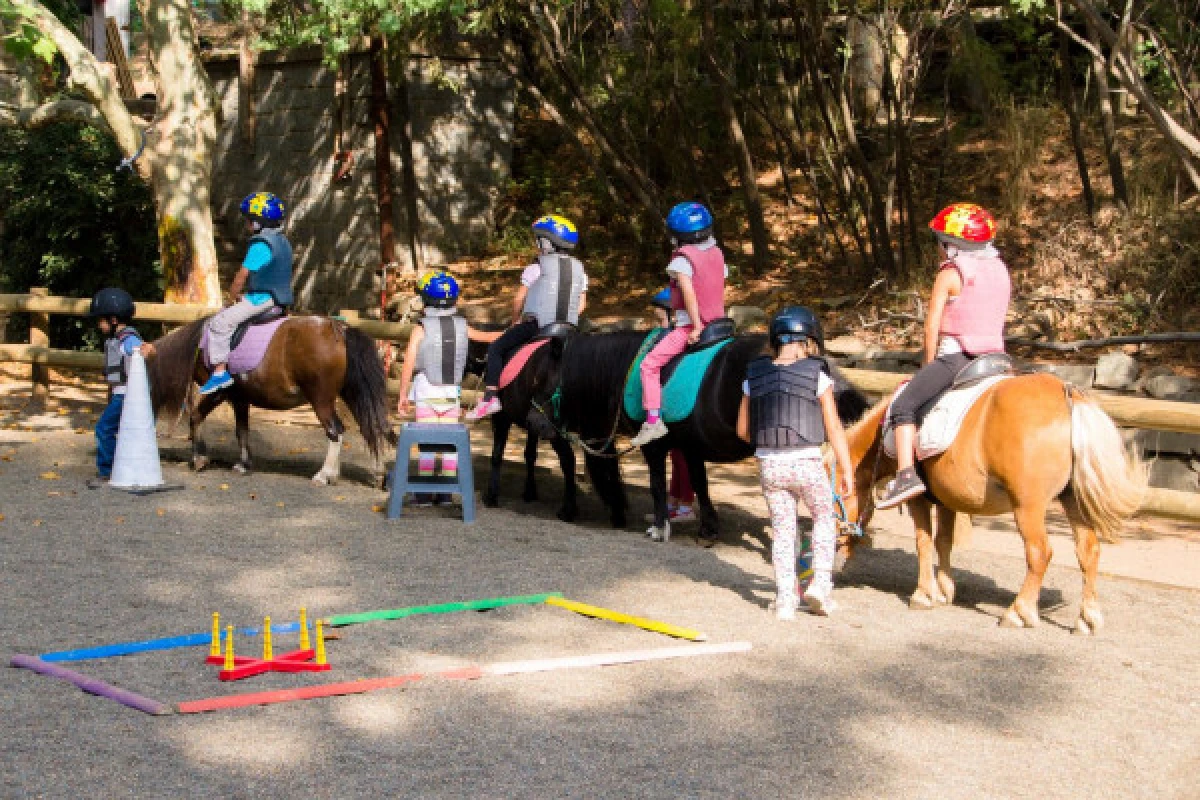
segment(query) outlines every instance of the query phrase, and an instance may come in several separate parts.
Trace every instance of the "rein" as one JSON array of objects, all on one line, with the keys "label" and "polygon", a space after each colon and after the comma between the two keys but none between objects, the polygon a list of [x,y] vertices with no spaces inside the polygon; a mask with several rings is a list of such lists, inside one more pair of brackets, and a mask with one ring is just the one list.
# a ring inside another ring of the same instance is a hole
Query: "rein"
[{"label": "rein", "polygon": [[850,521],[847,514],[843,498],[837,488],[837,461],[834,457],[831,468],[831,487],[836,508],[835,515],[837,519],[838,528],[843,532],[857,538],[865,535],[860,523]]}]

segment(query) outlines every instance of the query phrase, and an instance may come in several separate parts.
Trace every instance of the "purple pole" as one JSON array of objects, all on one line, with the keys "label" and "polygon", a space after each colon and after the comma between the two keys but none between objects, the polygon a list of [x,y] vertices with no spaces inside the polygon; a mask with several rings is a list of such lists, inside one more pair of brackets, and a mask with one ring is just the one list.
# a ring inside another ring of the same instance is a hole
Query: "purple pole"
[{"label": "purple pole", "polygon": [[37,673],[57,678],[68,682],[87,693],[107,698],[128,707],[153,715],[163,715],[172,713],[172,708],[165,704],[108,683],[44,661],[34,656],[14,654],[9,662],[12,667],[29,669]]}]

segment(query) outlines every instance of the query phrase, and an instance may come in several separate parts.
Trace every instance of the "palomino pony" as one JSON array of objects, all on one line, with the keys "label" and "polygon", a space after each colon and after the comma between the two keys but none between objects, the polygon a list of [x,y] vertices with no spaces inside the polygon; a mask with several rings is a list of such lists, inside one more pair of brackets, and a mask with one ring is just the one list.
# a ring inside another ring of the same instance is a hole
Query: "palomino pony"
[{"label": "palomino pony", "polygon": [[[950,573],[955,512],[987,516],[1012,512],[1025,545],[1027,576],[1015,599],[999,621],[1005,627],[1033,627],[1039,623],[1038,596],[1051,555],[1045,519],[1049,505],[1056,500],[1061,503],[1074,533],[1076,554],[1083,576],[1082,602],[1075,632],[1091,635],[1104,624],[1095,594],[1099,549],[1098,538],[1114,542],[1125,520],[1139,508],[1146,486],[1146,471],[1137,458],[1127,453],[1114,422],[1080,390],[1047,373],[1005,379],[984,392],[969,411],[953,444],[943,453],[919,463],[929,493],[907,502],[914,521],[919,565],[918,584],[909,601],[912,609],[928,609],[954,600],[955,585]],[[848,432],[848,444],[855,467],[856,498],[845,498],[847,515],[852,521],[870,513],[874,483],[895,473],[895,462],[881,451],[882,425],[890,398],[874,408]],[[939,570],[934,571],[933,551],[936,546]],[[936,539],[933,526],[933,509],[937,512]]]},{"label": "palomino pony", "polygon": [[[389,422],[384,368],[373,340],[361,332],[327,317],[297,316],[285,319],[275,333],[259,366],[238,378],[232,388],[200,398],[197,404],[191,404],[189,417],[193,467],[199,471],[208,464],[206,446],[199,434],[200,423],[226,399],[233,405],[240,458],[234,469],[245,474],[252,467],[248,443],[250,406],[286,411],[306,403],[311,404],[330,443],[323,466],[311,480],[324,486],[338,481],[344,428],[335,406],[340,396],[356,419],[373,459],[376,485],[383,486],[382,445],[396,441]],[[199,348],[207,318],[184,326],[155,341],[156,355],[147,363],[156,408],[176,414],[189,399],[195,383],[205,382],[209,373]]]}]

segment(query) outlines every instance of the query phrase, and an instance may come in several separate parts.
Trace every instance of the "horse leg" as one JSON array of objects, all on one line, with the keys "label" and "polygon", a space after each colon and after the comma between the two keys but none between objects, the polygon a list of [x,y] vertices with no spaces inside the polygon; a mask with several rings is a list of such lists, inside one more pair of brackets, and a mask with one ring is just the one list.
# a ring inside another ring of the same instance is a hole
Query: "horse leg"
[{"label": "horse leg", "polygon": [[556,515],[562,521],[570,523],[578,517],[577,496],[577,488],[575,475],[576,463],[576,456],[570,443],[564,436],[555,436],[550,442],[559,460],[564,483],[564,491],[562,503]]},{"label": "horse leg", "polygon": [[[660,438],[641,448],[649,473],[649,484],[653,504],[654,524],[645,532],[654,542],[668,542],[671,534],[671,528],[668,516],[667,497],[666,462],[669,450]],[[696,484],[696,476],[692,476],[694,488]]]},{"label": "horse leg", "polygon": [[224,401],[224,392],[202,396],[189,415],[189,436],[192,442],[192,468],[197,472],[204,470],[210,462],[207,453],[207,446],[200,434],[201,425],[210,413]]},{"label": "horse leg", "polygon": [[1035,627],[1039,624],[1038,603],[1041,586],[1052,552],[1045,525],[1045,504],[1039,504],[1026,506],[1019,505],[1013,510],[1016,523],[1024,541],[1027,564],[1026,578],[1014,601],[1001,618],[999,624],[1004,627]]},{"label": "horse leg", "polygon": [[689,451],[684,452],[689,478],[696,496],[695,507],[698,513],[699,529],[696,537],[709,548],[717,542],[719,534],[719,524],[717,512],[711,500],[707,478],[706,464],[703,458]]},{"label": "horse leg", "polygon": [[935,608],[937,595],[933,558],[934,546],[932,514],[932,505],[927,499],[920,497],[908,501],[908,508],[913,520],[918,560],[918,582],[917,587],[910,597],[909,606],[911,610],[929,610]]},{"label": "horse leg", "polygon": [[939,504],[936,508],[936,532],[934,543],[938,557],[938,565],[936,577],[937,593],[936,602],[946,604],[952,604],[956,593],[956,587],[951,572],[951,553],[954,542],[956,512],[945,506]]},{"label": "horse leg", "polygon": [[1087,636],[1098,631],[1104,624],[1103,616],[1098,605],[1096,586],[1097,572],[1100,548],[1095,529],[1088,524],[1075,499],[1067,495],[1063,500],[1063,506],[1074,533],[1077,559],[1083,576],[1083,587],[1080,614],[1073,632]]},{"label": "horse leg", "polygon": [[239,446],[239,461],[233,465],[233,470],[241,474],[249,474],[252,465],[250,453],[248,448],[249,432],[249,402],[244,397],[239,395],[231,401],[234,409],[236,438]]},{"label": "horse leg", "polygon": [[495,508],[499,503],[499,483],[507,440],[512,424],[511,419],[501,412],[492,416],[493,441],[488,484],[481,497],[485,506]]},{"label": "horse leg", "polygon": [[522,500],[527,503],[536,501],[538,497],[536,478],[536,464],[538,452],[539,438],[538,434],[531,429],[527,431],[524,453],[524,460],[526,469],[525,478],[525,483],[522,496]]},{"label": "horse leg", "polygon": [[340,477],[340,457],[344,435],[344,426],[336,411],[335,398],[321,399],[313,399],[312,405],[329,441],[326,457],[322,467],[311,479],[316,485],[331,485],[336,483]]}]

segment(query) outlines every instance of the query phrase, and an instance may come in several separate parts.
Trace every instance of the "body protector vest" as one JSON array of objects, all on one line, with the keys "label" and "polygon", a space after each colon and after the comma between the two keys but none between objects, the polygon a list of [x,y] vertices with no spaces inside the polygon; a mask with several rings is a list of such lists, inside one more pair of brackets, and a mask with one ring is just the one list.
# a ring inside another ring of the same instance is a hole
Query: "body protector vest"
[{"label": "body protector vest", "polygon": [[578,324],[580,300],[586,277],[582,262],[568,255],[559,253],[539,255],[538,262],[541,271],[539,277],[528,290],[523,310],[524,315],[536,317],[540,328],[556,322],[567,322],[573,325]]},{"label": "body protector vest", "polygon": [[[678,249],[673,253],[673,257],[681,256],[687,259],[693,270],[691,278],[701,320],[692,320],[692,324],[706,325],[711,321],[725,316],[724,304],[725,282],[725,262],[723,253],[718,245],[703,250],[694,245],[687,245]],[[670,304],[674,310],[686,310],[683,294],[676,280],[672,279],[670,284],[671,294]]]},{"label": "body protector vest", "polygon": [[294,301],[292,289],[292,276],[293,252],[290,243],[282,233],[273,228],[264,228],[250,239],[251,244],[258,242],[264,243],[270,248],[272,256],[270,261],[257,271],[250,273],[246,288],[247,291],[269,293],[278,306],[291,306]]},{"label": "body protector vest", "polygon": [[957,338],[965,352],[971,356],[1005,351],[1003,334],[1006,316],[1011,294],[1011,280],[1004,262],[997,256],[978,255],[971,253],[962,253],[942,265],[941,269],[957,269],[962,279],[962,290],[958,296],[946,304],[939,332]]},{"label": "body protector vest", "polygon": [[463,378],[468,352],[467,320],[461,316],[454,314],[432,315],[427,311],[421,321],[424,331],[424,337],[418,350],[415,371],[423,372],[432,385],[459,385]]},{"label": "body protector vest", "polygon": [[141,338],[135,329],[127,326],[115,336],[105,340],[105,359],[104,372],[106,382],[111,386],[122,386],[127,382],[128,371],[123,348],[125,341],[131,337]]},{"label": "body protector vest", "polygon": [[826,440],[826,434],[821,407],[816,393],[819,375],[826,367],[824,360],[819,358],[806,358],[785,366],[775,365],[769,357],[760,357],[750,362],[747,369],[749,387],[751,425],[755,446],[770,448],[794,448],[819,446]]}]

